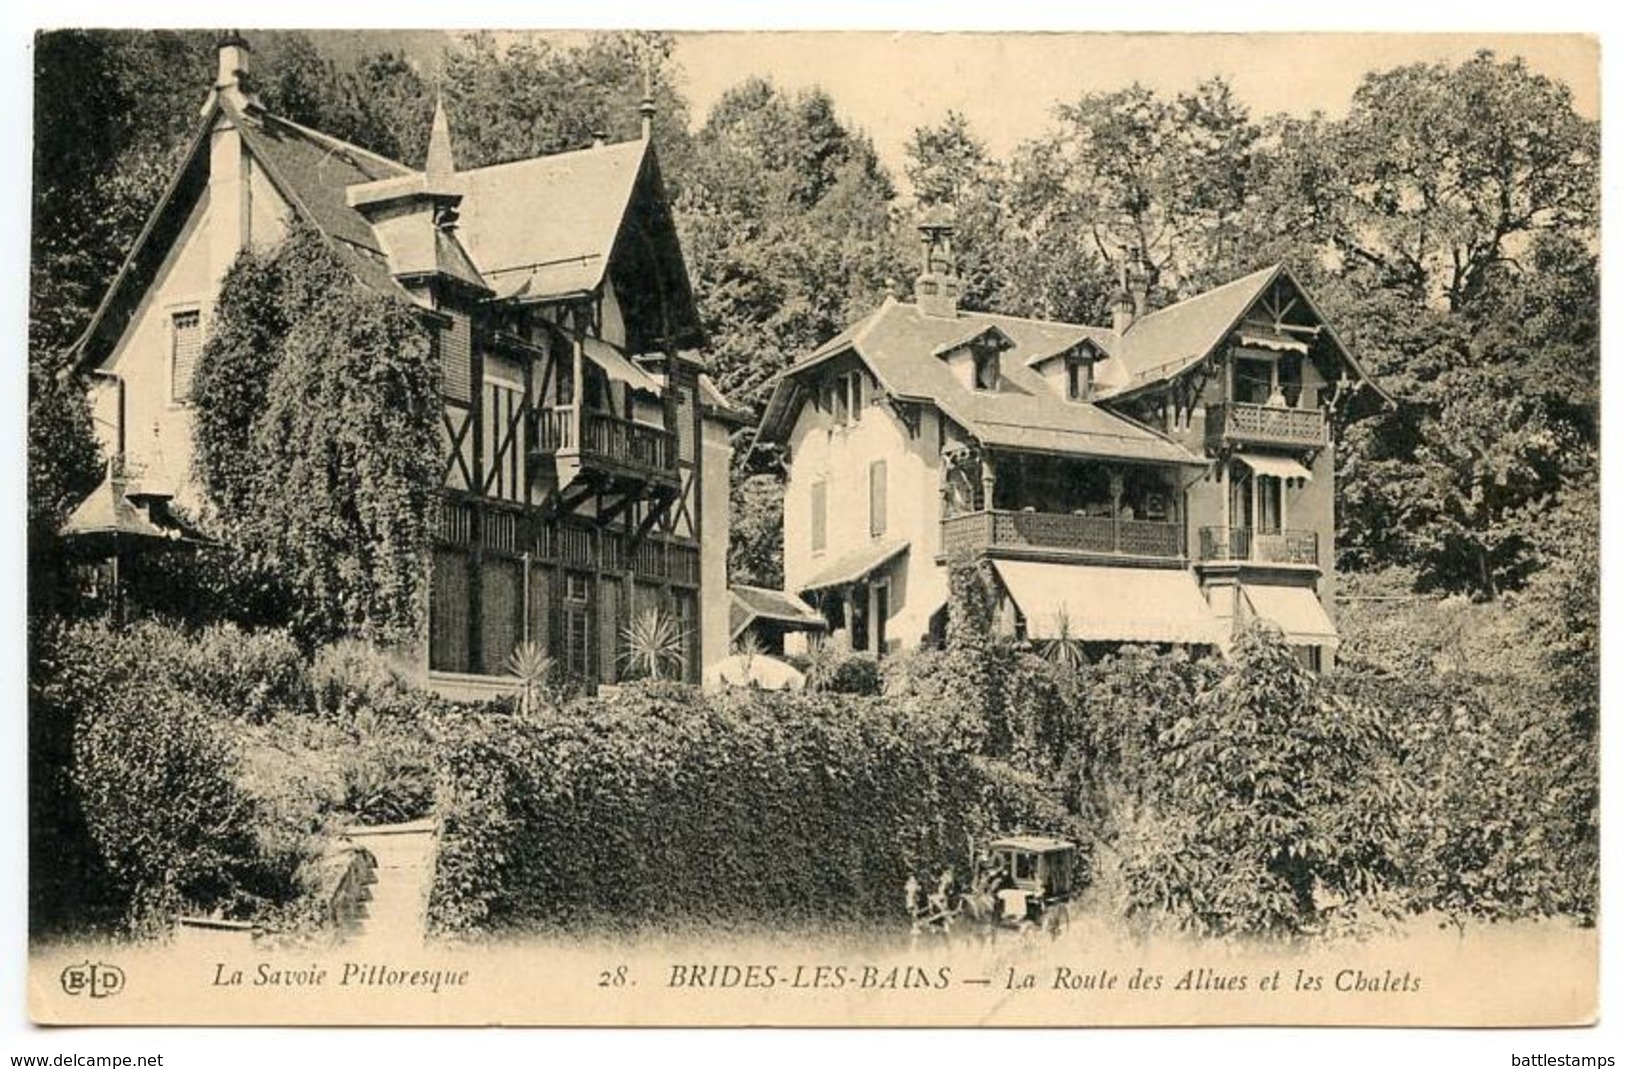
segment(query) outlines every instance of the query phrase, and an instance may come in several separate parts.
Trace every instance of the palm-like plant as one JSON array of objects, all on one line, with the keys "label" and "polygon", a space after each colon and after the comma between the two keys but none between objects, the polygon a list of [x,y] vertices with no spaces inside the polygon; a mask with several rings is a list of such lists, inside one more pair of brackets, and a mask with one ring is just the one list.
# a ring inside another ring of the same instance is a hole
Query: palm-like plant
[{"label": "palm-like plant", "polygon": [[1083,642],[1073,637],[1069,615],[1064,607],[1056,612],[1056,637],[1048,641],[1042,648],[1042,655],[1052,664],[1066,673],[1076,673],[1082,671],[1088,663]]},{"label": "palm-like plant", "polygon": [[534,712],[538,706],[555,698],[554,687],[556,664],[535,641],[525,641],[515,646],[507,660],[507,672],[519,680],[519,694],[521,711],[527,714]]},{"label": "palm-like plant", "polygon": [[687,645],[687,632],[673,614],[661,609],[649,609],[635,616],[621,633],[626,648],[619,656],[628,678],[647,678],[659,680],[676,677],[681,673]]}]

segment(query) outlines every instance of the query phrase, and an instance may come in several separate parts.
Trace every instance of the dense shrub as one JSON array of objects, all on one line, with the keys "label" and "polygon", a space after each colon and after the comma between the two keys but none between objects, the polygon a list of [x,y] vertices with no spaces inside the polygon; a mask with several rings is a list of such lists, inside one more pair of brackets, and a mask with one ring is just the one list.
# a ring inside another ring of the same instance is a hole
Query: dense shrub
[{"label": "dense shrub", "polygon": [[59,621],[30,618],[28,641],[28,845],[29,930],[34,937],[69,929],[101,928],[117,923],[123,908],[111,891],[97,846],[89,831],[72,778],[74,727],[81,710],[98,701],[105,690],[101,672],[69,639]]},{"label": "dense shrub", "polygon": [[88,829],[100,853],[112,892],[124,905],[124,926],[137,930],[164,925],[177,913],[191,910],[246,917],[266,903],[286,900],[295,894],[294,874],[302,858],[297,852],[274,851],[256,837],[256,802],[237,785],[235,755],[218,717],[199,709],[199,699],[159,685],[137,684],[120,690],[111,704],[87,712],[75,727],[73,780]]},{"label": "dense shrub", "polygon": [[311,685],[317,711],[329,717],[343,717],[364,709],[392,708],[406,701],[413,688],[407,669],[398,656],[362,640],[344,639],[316,650],[310,670]]},{"label": "dense shrub", "polygon": [[387,656],[349,645],[323,652],[313,673],[287,633],[215,625],[194,632],[147,619],[117,631],[100,622],[35,627],[30,640],[30,920],[34,932],[151,925],[175,909],[216,909],[263,918],[280,913],[298,887],[292,873],[339,824],[388,822],[426,816],[433,805],[433,764],[427,729],[444,703],[409,686]]},{"label": "dense shrub", "polygon": [[709,922],[864,919],[891,915],[906,877],[964,860],[971,843],[1000,828],[1056,826],[1063,816],[1032,777],[986,766],[938,709],[916,702],[731,690],[707,698],[682,688],[647,684],[623,688],[614,700],[592,700],[534,717],[461,714],[448,719],[440,741],[442,845],[431,909],[435,925],[451,931],[594,922],[640,924],[695,917]]},{"label": "dense shrub", "polygon": [[[1389,725],[1380,711],[1333,692],[1322,677],[1303,668],[1279,638],[1257,628],[1238,637],[1231,666],[1214,684],[1189,695],[1169,694],[1152,710],[1157,741],[1141,752],[1144,736],[1131,724],[1116,762],[1122,770],[1144,769],[1149,781],[1136,795],[1120,789],[1111,817],[1117,827],[1112,859],[1119,871],[1107,880],[1123,896],[1117,907],[1129,916],[1198,933],[1281,937],[1355,930],[1397,912],[1401,865],[1401,814],[1410,802]],[[1145,683],[1144,672],[1130,672],[1130,683]]]},{"label": "dense shrub", "polygon": [[354,634],[380,640],[410,639],[422,624],[432,508],[441,477],[439,366],[423,323],[409,303],[363,288],[318,232],[296,228],[278,248],[244,252],[223,280],[217,316],[194,383],[196,466],[227,539],[282,579],[292,593],[291,620],[308,643]]},{"label": "dense shrub", "polygon": [[1593,815],[1581,790],[1588,780],[1594,798],[1594,769],[1580,770],[1586,756],[1565,737],[1566,724],[1537,701],[1510,702],[1484,682],[1458,673],[1423,677],[1384,672],[1367,665],[1351,665],[1337,675],[1337,687],[1362,701],[1388,710],[1397,733],[1402,775],[1416,790],[1401,819],[1407,903],[1415,911],[1436,911],[1457,920],[1499,920],[1566,914],[1590,921],[1594,913],[1596,843],[1586,823]]}]

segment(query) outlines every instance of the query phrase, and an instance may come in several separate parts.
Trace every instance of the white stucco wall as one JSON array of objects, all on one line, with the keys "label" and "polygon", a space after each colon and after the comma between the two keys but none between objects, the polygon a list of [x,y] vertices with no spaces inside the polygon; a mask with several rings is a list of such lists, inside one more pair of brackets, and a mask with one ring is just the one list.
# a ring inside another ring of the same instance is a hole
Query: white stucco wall
[{"label": "white stucco wall", "polygon": [[727,425],[707,419],[703,425],[702,441],[701,556],[700,624],[701,634],[700,664],[705,667],[729,653],[729,599],[727,591],[727,556],[730,537],[729,482],[732,452]]},{"label": "white stucco wall", "polygon": [[[201,499],[192,474],[192,410],[189,404],[171,399],[171,323],[176,312],[198,309],[205,339],[211,327],[219,282],[245,240],[265,247],[285,237],[290,210],[263,175],[249,166],[236,131],[223,127],[216,129],[210,153],[210,179],[109,356],[100,367],[124,380],[125,452],[130,461],[145,467],[149,478],[165,483],[182,505],[195,506]],[[118,388],[103,375],[92,378],[92,408],[97,432],[107,453],[115,453],[118,434]]]},{"label": "white stucco wall", "polygon": [[[903,648],[913,647],[926,634],[930,615],[943,604],[946,593],[945,573],[934,561],[940,546],[940,486],[937,413],[923,412],[917,436],[911,438],[905,425],[879,396],[871,379],[865,392],[867,402],[860,420],[839,426],[809,403],[802,408],[789,440],[791,461],[784,511],[786,589],[799,594],[802,584],[840,556],[880,542],[900,539],[909,543],[909,552],[886,571],[892,582],[891,611],[886,624],[887,641]],[[870,534],[870,464],[878,459],[887,462],[887,520],[885,533],[877,538]],[[812,486],[821,479],[826,484],[826,546],[820,553],[812,551]]]}]

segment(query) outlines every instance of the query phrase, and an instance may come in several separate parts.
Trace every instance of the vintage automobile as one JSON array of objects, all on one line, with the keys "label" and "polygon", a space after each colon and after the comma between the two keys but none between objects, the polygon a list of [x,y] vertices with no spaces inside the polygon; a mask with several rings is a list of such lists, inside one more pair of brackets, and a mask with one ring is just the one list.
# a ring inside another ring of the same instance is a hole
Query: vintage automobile
[{"label": "vintage automobile", "polygon": [[911,877],[904,893],[915,933],[936,932],[944,934],[966,923],[992,934],[1000,929],[1027,932],[1041,929],[1057,936],[1067,925],[1069,904],[1075,893],[1078,846],[1067,839],[1015,833],[992,840],[975,860],[968,887],[960,887],[952,868],[946,869],[938,880],[934,894],[923,895],[919,882]]},{"label": "vintage automobile", "polygon": [[1013,835],[995,840],[988,845],[988,871],[976,875],[995,902],[992,919],[999,926],[1014,928],[1029,925],[1055,931],[1066,924],[1067,906],[1073,896],[1078,846],[1069,840],[1035,835]]}]

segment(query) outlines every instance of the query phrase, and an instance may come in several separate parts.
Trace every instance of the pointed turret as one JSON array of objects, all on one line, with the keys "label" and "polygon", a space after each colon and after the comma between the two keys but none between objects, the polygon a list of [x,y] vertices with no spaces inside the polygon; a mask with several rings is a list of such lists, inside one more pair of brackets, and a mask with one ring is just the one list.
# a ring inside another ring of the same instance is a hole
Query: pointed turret
[{"label": "pointed turret", "polygon": [[452,175],[456,169],[449,124],[442,97],[437,95],[424,172],[430,179],[441,178]]}]

